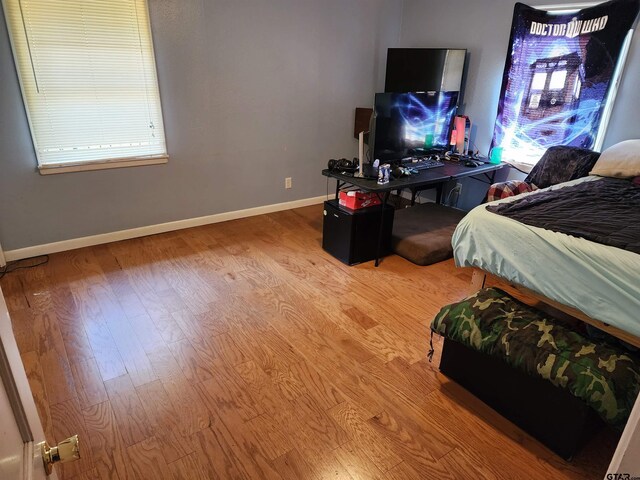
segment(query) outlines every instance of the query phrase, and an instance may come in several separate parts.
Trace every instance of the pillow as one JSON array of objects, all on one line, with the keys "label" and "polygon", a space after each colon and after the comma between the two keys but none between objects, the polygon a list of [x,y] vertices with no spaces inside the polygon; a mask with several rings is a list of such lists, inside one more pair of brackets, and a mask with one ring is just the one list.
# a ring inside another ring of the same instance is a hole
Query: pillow
[{"label": "pillow", "polygon": [[604,150],[589,175],[596,175],[605,177],[624,178],[628,178],[640,176],[640,139],[622,141]]},{"label": "pillow", "polygon": [[538,188],[534,185],[523,181],[513,180],[508,180],[504,182],[496,183],[491,185],[488,191],[486,201],[491,202],[497,200],[506,198],[524,193],[533,191]]},{"label": "pillow", "polygon": [[525,182],[530,183],[539,188],[545,188],[563,182],[587,176],[594,166],[600,155],[598,152],[583,148],[570,146],[551,146],[544,154],[525,179]]}]

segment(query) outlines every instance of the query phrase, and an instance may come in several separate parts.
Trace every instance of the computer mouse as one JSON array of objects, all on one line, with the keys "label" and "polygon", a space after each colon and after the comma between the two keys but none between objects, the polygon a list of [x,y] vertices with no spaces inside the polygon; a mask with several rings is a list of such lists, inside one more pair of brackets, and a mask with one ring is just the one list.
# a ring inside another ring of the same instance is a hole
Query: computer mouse
[{"label": "computer mouse", "polygon": [[469,167],[470,167],[474,168],[479,166],[480,165],[476,162],[472,160],[465,160],[464,162],[464,166]]}]

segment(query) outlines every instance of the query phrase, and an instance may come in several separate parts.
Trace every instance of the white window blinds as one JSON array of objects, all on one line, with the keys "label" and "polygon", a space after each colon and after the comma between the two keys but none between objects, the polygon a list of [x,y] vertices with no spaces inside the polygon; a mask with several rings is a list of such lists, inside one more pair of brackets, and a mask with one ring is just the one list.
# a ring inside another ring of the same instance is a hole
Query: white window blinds
[{"label": "white window blinds", "polygon": [[15,57],[40,169],[97,163],[160,159],[167,156],[151,34],[146,0],[3,0]]}]

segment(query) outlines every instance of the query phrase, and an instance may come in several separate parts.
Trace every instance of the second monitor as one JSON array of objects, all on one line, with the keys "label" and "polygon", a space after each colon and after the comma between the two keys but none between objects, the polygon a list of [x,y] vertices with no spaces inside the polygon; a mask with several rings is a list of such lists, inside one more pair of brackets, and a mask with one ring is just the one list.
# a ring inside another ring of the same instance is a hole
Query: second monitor
[{"label": "second monitor", "polygon": [[398,163],[404,158],[412,156],[424,156],[434,152],[441,152],[447,150],[449,146],[449,139],[453,121],[456,111],[458,92],[427,92],[425,93],[378,93],[375,97],[374,121],[372,127],[369,141],[371,162],[377,159],[381,162]]}]

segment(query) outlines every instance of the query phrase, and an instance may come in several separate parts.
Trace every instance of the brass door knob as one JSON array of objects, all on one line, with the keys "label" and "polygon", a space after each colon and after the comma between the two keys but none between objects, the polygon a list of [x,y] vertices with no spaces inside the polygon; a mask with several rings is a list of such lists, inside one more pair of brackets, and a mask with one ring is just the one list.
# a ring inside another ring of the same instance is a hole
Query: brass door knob
[{"label": "brass door knob", "polygon": [[64,463],[80,459],[80,451],[78,434],[64,440],[54,447],[50,447],[46,442],[42,444],[42,454],[45,470],[47,475],[51,474],[55,463]]}]

